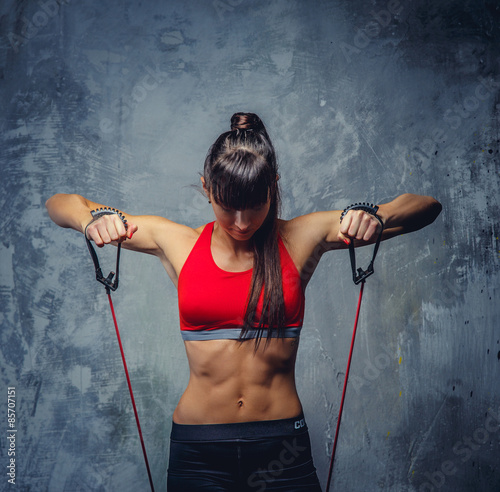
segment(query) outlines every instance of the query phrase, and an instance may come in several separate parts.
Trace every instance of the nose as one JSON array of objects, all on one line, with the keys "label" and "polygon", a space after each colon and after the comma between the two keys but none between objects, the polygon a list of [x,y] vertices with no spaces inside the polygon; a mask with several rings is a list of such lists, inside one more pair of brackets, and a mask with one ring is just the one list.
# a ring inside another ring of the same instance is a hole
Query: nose
[{"label": "nose", "polygon": [[236,212],[235,221],[235,225],[241,230],[247,230],[250,225],[250,219],[248,214],[247,211],[243,210],[244,211],[238,211]]}]

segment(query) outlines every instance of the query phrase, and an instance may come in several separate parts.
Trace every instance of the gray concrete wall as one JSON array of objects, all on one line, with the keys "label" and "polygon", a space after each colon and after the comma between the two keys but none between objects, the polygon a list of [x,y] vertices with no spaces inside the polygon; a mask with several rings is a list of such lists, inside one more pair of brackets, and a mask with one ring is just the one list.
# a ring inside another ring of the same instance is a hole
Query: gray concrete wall
[{"label": "gray concrete wall", "polygon": [[[228,128],[230,114],[238,110],[258,112],[266,123],[279,153],[284,200],[284,217],[343,206],[355,201],[385,202],[404,192],[434,195],[445,207],[439,219],[427,229],[382,244],[374,276],[367,281],[335,467],[334,491],[495,491],[500,489],[499,193],[500,9],[495,1],[354,0],[320,1],[278,0],[108,1],[4,0],[0,8],[1,173],[0,318],[1,490],[44,491],[147,491],[148,482],[104,288],[94,281],[91,261],[81,235],[55,227],[45,212],[44,201],[55,192],[75,192],[133,213],[159,214],[196,227],[212,219],[210,208],[195,189],[206,151],[217,135]],[[157,490],[165,490],[171,415],[187,381],[187,365],[178,326],[176,291],[155,258],[123,252],[121,286],[113,296]],[[347,251],[326,255],[308,288],[306,316],[297,366],[298,386],[311,432],[315,462],[325,484],[358,293],[351,280]],[[6,440],[8,388],[15,387],[16,439]],[[16,487],[8,483],[9,450],[15,450]],[[113,248],[103,260],[105,270],[112,270]]]}]

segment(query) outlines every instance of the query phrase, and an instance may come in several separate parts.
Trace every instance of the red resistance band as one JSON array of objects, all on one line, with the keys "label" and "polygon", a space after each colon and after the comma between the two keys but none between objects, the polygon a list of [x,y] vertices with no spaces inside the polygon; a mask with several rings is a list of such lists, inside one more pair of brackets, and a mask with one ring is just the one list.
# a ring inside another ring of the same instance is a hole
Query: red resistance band
[{"label": "red resistance band", "polygon": [[365,280],[362,280],[361,285],[358,303],[353,332],[351,342],[350,349],[346,371],[343,388],[339,412],[331,457],[328,475],[326,490],[325,492],[329,491],[330,486],[334,460],[337,446],[342,413],[343,409],[348,379],[353,351],[355,339],[359,316]]},{"label": "red resistance band", "polygon": [[354,244],[352,239],[349,244],[349,249],[353,280],[355,284],[361,283],[360,291],[349,354],[345,376],[340,406],[337,422],[331,458],[330,462],[326,489],[325,492],[328,492],[330,487],[334,461],[338,440],[340,426],[347,386],[352,357],[356,334],[365,281],[367,277],[374,273],[373,265],[376,257],[382,236],[383,228],[383,222],[376,214],[377,209],[362,203],[360,207],[356,204],[348,209],[362,209],[375,216],[379,221],[382,227],[376,242],[371,262],[366,270],[360,268],[356,269],[356,264]]},{"label": "red resistance band", "polygon": [[[102,274],[97,255],[90,241],[85,235],[88,248],[94,263],[96,274],[96,280],[103,284],[105,287],[109,302],[122,359],[126,378],[128,386],[140,440],[148,475],[151,491],[154,492],[154,486],[143,437],[138,414],[133,393],[123,348],[110,291],[115,291],[118,286],[119,262],[120,256],[121,244],[118,244],[117,249],[116,272],[116,278],[114,272],[111,272],[105,279]],[[115,277],[114,283],[113,281],[113,277]]]}]

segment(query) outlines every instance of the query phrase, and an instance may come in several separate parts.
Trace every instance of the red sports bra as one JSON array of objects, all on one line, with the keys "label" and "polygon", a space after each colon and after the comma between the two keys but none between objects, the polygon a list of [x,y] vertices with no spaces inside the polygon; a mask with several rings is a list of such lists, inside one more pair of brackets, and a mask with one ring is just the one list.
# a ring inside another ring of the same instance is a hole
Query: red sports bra
[{"label": "red sports bra", "polygon": [[[181,270],[178,281],[178,296],[181,334],[184,340],[238,339],[243,325],[252,274],[252,269],[241,272],[227,272],[218,267],[213,259],[211,251],[211,241],[214,221],[205,226]],[[299,273],[279,236],[279,244],[282,272],[286,324],[283,329],[284,337],[299,337],[303,322],[305,299]],[[258,330],[250,329],[244,338],[255,338]],[[260,318],[263,293],[261,295],[256,314]]]}]

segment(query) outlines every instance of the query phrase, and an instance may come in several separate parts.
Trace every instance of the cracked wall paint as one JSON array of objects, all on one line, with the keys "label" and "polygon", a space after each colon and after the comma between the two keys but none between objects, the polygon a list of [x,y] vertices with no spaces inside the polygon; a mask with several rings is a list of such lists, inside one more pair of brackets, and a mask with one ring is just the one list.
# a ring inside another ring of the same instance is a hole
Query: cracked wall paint
[{"label": "cracked wall paint", "polygon": [[[159,214],[194,227],[212,220],[211,211],[197,190],[204,157],[214,138],[228,127],[230,114],[242,110],[256,111],[264,119],[278,152],[285,218],[318,210],[342,208],[355,201],[384,202],[405,191],[433,195],[443,203],[443,213],[429,229],[382,244],[375,266],[376,274],[367,281],[332,483],[339,490],[425,491],[430,490],[491,491],[500,488],[499,443],[494,420],[499,408],[500,334],[498,326],[499,220],[500,10],[494,2],[360,1],[264,1],[79,2],[48,0],[40,2],[6,0],[0,8],[1,179],[0,204],[4,220],[0,229],[0,388],[16,385],[19,428],[17,478],[22,490],[143,490],[148,484],[105,291],[94,280],[92,263],[80,235],[56,227],[45,214],[44,201],[55,192],[75,192],[133,213]],[[171,414],[187,382],[188,369],[178,328],[177,294],[157,260],[125,251],[122,257],[121,284],[114,301],[156,487],[165,490]],[[325,484],[358,292],[351,280],[347,252],[326,254],[307,290],[306,318],[297,363],[297,384],[312,437],[314,458],[321,481]],[[112,269],[114,252],[102,251],[104,269]],[[7,458],[2,442],[0,460]]]}]

